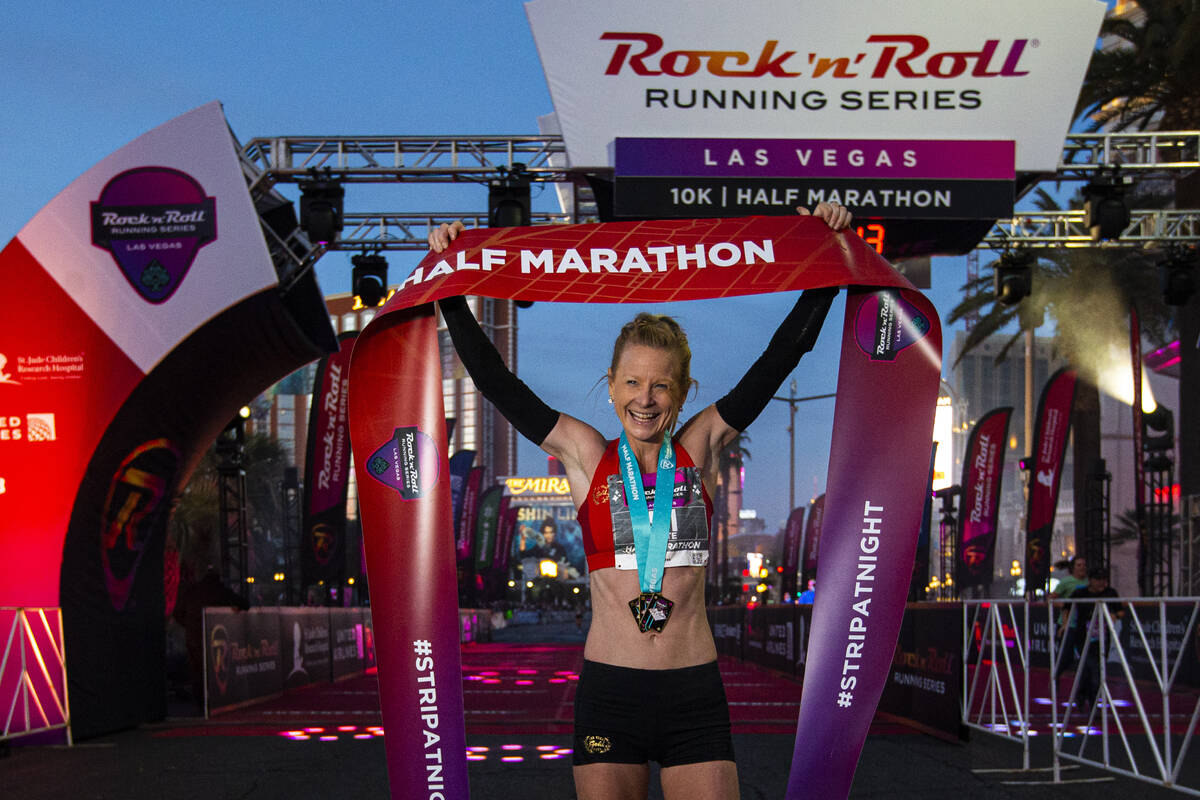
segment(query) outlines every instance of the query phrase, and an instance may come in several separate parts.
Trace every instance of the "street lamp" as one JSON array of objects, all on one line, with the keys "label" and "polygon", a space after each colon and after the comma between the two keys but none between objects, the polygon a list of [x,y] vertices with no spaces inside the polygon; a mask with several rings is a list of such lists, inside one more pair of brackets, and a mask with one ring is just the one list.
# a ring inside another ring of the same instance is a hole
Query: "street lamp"
[{"label": "street lamp", "polygon": [[795,397],[797,386],[796,381],[793,377],[789,386],[789,395],[785,397],[774,396],[770,399],[789,403],[789,422],[787,430],[789,434],[789,495],[788,508],[789,514],[795,507],[795,460],[794,456],[795,446],[795,439],[794,420],[797,404],[803,402],[834,397],[837,395],[832,393],[802,397]]}]

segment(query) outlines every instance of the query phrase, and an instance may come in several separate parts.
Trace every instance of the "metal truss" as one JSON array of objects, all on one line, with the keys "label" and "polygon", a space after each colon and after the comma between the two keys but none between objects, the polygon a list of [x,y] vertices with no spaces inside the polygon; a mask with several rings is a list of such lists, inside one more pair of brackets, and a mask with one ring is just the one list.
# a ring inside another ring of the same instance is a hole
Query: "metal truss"
[{"label": "metal truss", "polygon": [[[252,139],[241,147],[243,159],[255,168],[262,178],[273,182],[294,182],[305,179],[315,170],[345,182],[449,182],[478,181],[523,162],[532,181],[567,182],[579,179],[587,171],[566,167],[566,148],[560,135],[509,135],[487,136],[460,135],[456,136],[286,136]],[[1114,168],[1133,171],[1170,173],[1200,169],[1200,131],[1175,132],[1070,134],[1065,138],[1062,157],[1055,174],[1059,179],[1084,179]]]},{"label": "metal truss", "polygon": [[1018,212],[1010,219],[998,221],[979,244],[979,248],[1000,249],[1015,247],[1037,247],[1100,248],[1135,247],[1144,248],[1168,242],[1200,242],[1200,210],[1169,210],[1131,210],[1129,224],[1117,239],[1099,242],[1093,241],[1084,221],[1084,210]]},{"label": "metal truss", "polygon": [[[595,208],[585,182],[586,172],[608,173],[612,170],[582,170],[566,166],[566,149],[561,137],[553,135],[448,136],[289,136],[253,138],[241,147],[240,156],[253,197],[282,199],[272,187],[280,183],[297,183],[318,174],[347,183],[484,183],[520,162],[531,182],[574,184],[576,204],[574,214],[533,214],[532,224],[576,222],[594,218]],[[1175,132],[1068,134],[1057,170],[1038,177],[1042,180],[1087,180],[1115,172],[1142,177],[1176,177],[1200,169],[1200,131]],[[1095,243],[1084,226],[1082,210],[1051,212],[1022,212],[997,223],[978,246],[993,249],[1012,247],[1144,247],[1155,243],[1200,241],[1200,210],[1134,210],[1128,227],[1117,240]],[[429,227],[460,218],[469,226],[484,226],[487,215],[481,212],[445,213],[405,212],[345,213],[345,232],[328,250],[424,250]],[[286,237],[276,232],[280,252],[303,265],[310,265],[324,250],[312,248],[297,230]]]},{"label": "metal truss", "polygon": [[1062,158],[1055,174],[1057,179],[1089,179],[1103,172],[1111,173],[1113,169],[1144,175],[1151,173],[1169,174],[1192,171],[1200,168],[1200,131],[1169,132],[1084,134],[1069,134],[1065,140]]},{"label": "metal truss", "polygon": [[[428,249],[427,238],[429,231],[444,223],[450,223],[456,220],[462,221],[467,228],[488,227],[488,212],[467,211],[432,214],[420,213],[346,213],[343,217],[345,228],[335,243],[330,243],[329,249],[346,250],[390,250],[394,251],[417,250],[423,251]],[[574,222],[570,213],[531,212],[530,225],[564,224]]]},{"label": "metal truss", "polygon": [[517,163],[524,164],[530,181],[569,182],[574,176],[566,166],[566,151],[561,136],[530,135],[464,136],[341,136],[319,137],[289,136],[253,139],[242,146],[242,158],[259,172],[260,179],[273,183],[302,181],[315,171],[346,183],[451,182],[482,182]]}]

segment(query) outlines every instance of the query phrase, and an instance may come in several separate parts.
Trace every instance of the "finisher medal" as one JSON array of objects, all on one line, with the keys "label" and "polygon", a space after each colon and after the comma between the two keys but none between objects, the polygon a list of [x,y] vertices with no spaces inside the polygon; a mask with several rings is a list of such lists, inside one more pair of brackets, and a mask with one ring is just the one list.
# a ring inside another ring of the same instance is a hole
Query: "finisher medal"
[{"label": "finisher medal", "polygon": [[632,612],[641,632],[661,632],[668,620],[673,607],[674,603],[658,592],[644,592],[629,603]]},{"label": "finisher medal", "polygon": [[623,431],[618,451],[622,470],[621,475],[630,515],[641,590],[639,596],[628,603],[640,632],[661,632],[668,620],[674,604],[660,593],[666,557],[674,492],[675,464],[674,452],[669,437],[664,437],[660,450],[655,484],[661,512],[653,517],[648,504],[639,468]]}]

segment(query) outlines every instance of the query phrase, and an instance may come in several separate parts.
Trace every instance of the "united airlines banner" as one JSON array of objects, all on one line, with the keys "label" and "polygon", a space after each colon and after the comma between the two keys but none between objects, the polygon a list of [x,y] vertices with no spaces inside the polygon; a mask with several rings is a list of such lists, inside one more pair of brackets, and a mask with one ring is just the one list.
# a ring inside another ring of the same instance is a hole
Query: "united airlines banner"
[{"label": "united airlines banner", "polygon": [[955,582],[959,589],[990,583],[992,578],[1001,482],[1007,445],[1007,433],[1012,411],[1012,407],[1003,407],[991,411],[978,421],[970,435],[964,459],[961,484],[963,495],[959,532],[960,540],[955,548],[957,563]]},{"label": "united airlines banner", "polygon": [[302,586],[308,586],[324,581],[339,586],[345,570],[346,558],[346,510],[348,497],[350,452],[347,402],[350,358],[357,331],[340,334],[338,351],[322,359],[317,368],[313,386],[307,442],[304,488],[301,548]]},{"label": "united airlines banner", "polygon": [[[542,302],[565,301],[645,303],[852,285],[846,308],[822,547],[822,573],[798,730],[804,731],[793,762],[789,796],[845,797],[891,661],[907,592],[924,491],[940,367],[941,325],[931,304],[854,234],[832,233],[821,220],[797,216],[487,229],[463,232],[448,252],[426,256],[359,338],[351,362],[350,416],[377,635],[380,689],[393,798],[467,796],[453,535],[435,318],[431,302],[442,296],[469,294]],[[425,769],[431,762],[443,765],[436,775]]]},{"label": "united airlines banner", "polygon": [[1051,376],[1043,390],[1037,410],[1032,469],[1029,486],[1025,575],[1027,591],[1032,591],[1045,585],[1050,576],[1052,533],[1061,480],[1062,467],[1069,433],[1076,381],[1075,371],[1061,369]]},{"label": "united airlines banner", "polygon": [[[721,144],[710,147],[711,157],[689,167],[691,177],[716,176],[735,159],[752,168],[767,166],[777,175],[798,162],[795,148],[751,145],[753,139],[793,140],[798,130],[810,139],[879,139],[881,131],[894,140],[1001,140],[1014,143],[1017,171],[1054,171],[1107,4],[1094,0],[1014,0],[1004,3],[956,0],[898,3],[887,0],[858,0],[851,14],[832,14],[817,0],[766,0],[752,4],[708,3],[701,8],[684,0],[587,2],[583,0],[536,0],[524,4],[572,167],[613,167],[612,145],[617,136],[687,139],[700,132]],[[861,179],[879,177],[869,162],[858,164]],[[902,165],[898,149],[889,154],[892,165]],[[970,159],[957,162],[969,171]]]}]

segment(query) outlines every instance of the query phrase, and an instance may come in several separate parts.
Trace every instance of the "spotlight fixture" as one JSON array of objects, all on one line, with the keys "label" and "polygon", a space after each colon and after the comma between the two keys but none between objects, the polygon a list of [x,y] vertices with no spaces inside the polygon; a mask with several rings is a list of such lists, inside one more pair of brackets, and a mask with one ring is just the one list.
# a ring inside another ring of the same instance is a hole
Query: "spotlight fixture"
[{"label": "spotlight fixture", "polygon": [[1085,226],[1089,230],[1092,241],[1111,240],[1118,239],[1120,235],[1130,223],[1130,212],[1125,200],[1125,181],[1114,173],[1112,176],[1098,178],[1087,185],[1083,192],[1085,200],[1084,205]]},{"label": "spotlight fixture", "polygon": [[375,307],[381,304],[387,295],[387,262],[383,255],[362,253],[351,257],[353,294],[364,307]]},{"label": "spotlight fixture", "polygon": [[312,241],[324,244],[334,241],[337,233],[343,229],[343,211],[344,189],[339,182],[327,178],[315,178],[300,183],[301,196],[300,201],[300,226]]},{"label": "spotlight fixture", "polygon": [[1144,413],[1141,418],[1142,436],[1142,448],[1146,458],[1145,465],[1148,469],[1155,470],[1168,469],[1172,460],[1167,456],[1174,451],[1175,437],[1174,415],[1171,410],[1159,404],[1152,412]]},{"label": "spotlight fixture", "polygon": [[1186,306],[1196,290],[1196,254],[1194,250],[1173,247],[1159,264],[1164,301],[1169,306]]},{"label": "spotlight fixture", "polygon": [[501,167],[499,177],[489,182],[488,206],[490,227],[507,227],[530,225],[530,180],[524,163],[514,162],[511,168]]},{"label": "spotlight fixture", "polygon": [[1027,250],[1010,250],[1003,253],[994,267],[994,299],[1002,305],[1011,306],[1017,304],[1031,293],[1032,285],[1032,267],[1037,258]]}]

